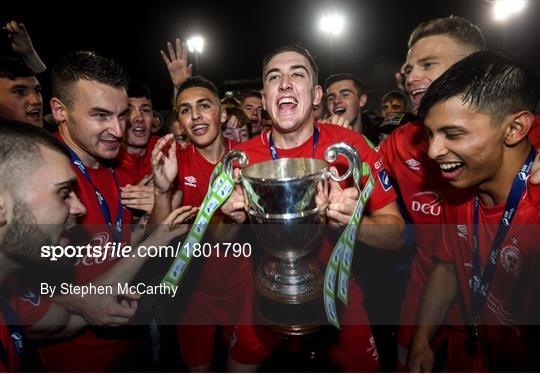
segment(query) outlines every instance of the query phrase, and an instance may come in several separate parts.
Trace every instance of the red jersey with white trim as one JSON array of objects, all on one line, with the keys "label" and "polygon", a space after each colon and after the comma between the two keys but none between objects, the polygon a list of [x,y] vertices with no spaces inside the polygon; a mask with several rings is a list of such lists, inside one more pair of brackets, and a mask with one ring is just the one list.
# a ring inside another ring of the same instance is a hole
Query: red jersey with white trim
[{"label": "red jersey with white trim", "polygon": [[[208,190],[211,175],[216,165],[206,160],[192,143],[184,149],[177,148],[178,174],[177,179],[177,188],[183,193],[182,206],[188,206],[200,207]],[[249,259],[241,257],[237,258],[229,256],[227,258],[214,256],[204,259],[204,263],[200,270],[197,283],[194,290],[200,292],[218,297],[223,297],[223,291],[227,289],[234,289],[242,286],[245,279],[244,272],[249,270]],[[225,154],[240,143],[228,139],[224,139],[225,145]],[[216,215],[222,215],[221,210],[217,210]],[[197,261],[203,261],[202,258]]]},{"label": "red jersey with white trim", "polygon": [[[146,175],[152,175],[151,158],[151,154],[154,147],[160,137],[152,135],[149,139],[143,155],[141,156],[129,153],[126,148],[121,148],[117,158],[118,164],[118,169],[131,176],[132,180],[137,183]],[[121,186],[125,186],[123,183]]]},{"label": "red jersey with white trim", "polygon": [[[540,317],[540,272],[540,242],[537,237],[540,226],[540,186],[529,184],[519,204],[510,228],[501,245],[487,298],[481,310],[479,331],[482,347],[485,352],[490,370],[505,371],[528,371],[537,360],[536,356],[540,345],[537,336],[533,336],[532,326],[538,324]],[[446,224],[442,242],[435,254],[440,261],[454,263],[461,293],[468,315],[471,316],[471,309],[472,249],[474,198],[465,203],[445,209],[444,221],[454,223],[459,221],[458,225]],[[479,203],[479,227],[478,225],[480,268],[484,271],[499,222],[504,211],[504,203],[494,207],[487,207]]]}]

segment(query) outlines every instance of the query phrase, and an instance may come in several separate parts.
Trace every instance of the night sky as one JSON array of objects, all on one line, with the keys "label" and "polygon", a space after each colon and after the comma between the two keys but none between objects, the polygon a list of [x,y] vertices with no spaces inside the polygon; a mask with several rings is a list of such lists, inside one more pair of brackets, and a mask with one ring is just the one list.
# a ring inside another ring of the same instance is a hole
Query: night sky
[{"label": "night sky", "polygon": [[[89,49],[114,58],[125,66],[132,77],[142,80],[152,89],[155,108],[167,109],[170,90],[168,74],[159,53],[169,39],[173,41],[176,36],[185,38],[195,33],[203,35],[206,40],[205,51],[199,58],[197,72],[207,77],[224,89],[227,81],[256,79],[260,77],[261,60],[269,50],[284,43],[299,41],[315,55],[319,65],[321,82],[332,72],[353,72],[365,80],[370,101],[367,107],[376,108],[378,99],[386,91],[395,88],[393,74],[405,60],[408,35],[417,24],[431,18],[452,15],[460,15],[475,23],[483,30],[489,48],[506,50],[540,68],[540,0],[530,0],[525,11],[504,23],[498,23],[493,20],[490,2],[485,0],[451,1],[391,1],[387,0],[339,1],[224,1],[220,2],[184,1],[106,2],[100,0],[66,3],[42,1],[39,5],[20,1],[9,10],[3,4],[0,20],[4,25],[7,20],[16,19],[25,23],[32,37],[34,45],[48,66],[52,66],[59,56],[71,50]],[[345,14],[346,28],[342,36],[332,44],[318,29],[318,20],[325,9],[337,10]],[[48,77],[47,73],[39,78],[45,85],[47,95]],[[7,42],[6,36],[2,35],[3,49]]]}]

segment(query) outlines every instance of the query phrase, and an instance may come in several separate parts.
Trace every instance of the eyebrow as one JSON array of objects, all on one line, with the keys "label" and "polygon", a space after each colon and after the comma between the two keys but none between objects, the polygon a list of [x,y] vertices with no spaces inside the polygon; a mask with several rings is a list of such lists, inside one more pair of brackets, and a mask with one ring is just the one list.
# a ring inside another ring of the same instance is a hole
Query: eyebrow
[{"label": "eyebrow", "polygon": [[444,126],[437,129],[437,132],[443,132],[451,130],[461,130],[465,131],[466,129],[463,127],[458,125],[454,125],[448,124],[450,125],[444,125]]},{"label": "eyebrow", "polygon": [[[212,102],[209,98],[203,98],[196,100],[196,102],[194,103],[199,104],[205,102],[213,103]],[[179,107],[191,107],[191,104],[188,102],[184,102],[180,104]]]},{"label": "eyebrow", "polygon": [[[293,70],[300,69],[305,70],[309,77],[309,70],[303,65],[292,65],[289,70]],[[265,79],[270,73],[276,72],[280,72],[280,69],[276,68],[272,68],[274,69],[270,69],[265,75]]]},{"label": "eyebrow", "polygon": [[77,178],[78,177],[74,176],[73,177],[67,180],[56,183],[55,182],[55,186],[62,187],[68,187],[73,188],[76,186],[77,182]]}]

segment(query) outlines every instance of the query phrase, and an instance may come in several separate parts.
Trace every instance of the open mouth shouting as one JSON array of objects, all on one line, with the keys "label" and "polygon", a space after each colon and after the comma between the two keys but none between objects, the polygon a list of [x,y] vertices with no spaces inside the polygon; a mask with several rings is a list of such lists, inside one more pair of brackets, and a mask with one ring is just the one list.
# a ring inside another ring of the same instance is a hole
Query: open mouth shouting
[{"label": "open mouth shouting", "polygon": [[279,99],[277,103],[279,112],[285,112],[290,111],[295,109],[298,103],[298,102],[294,97],[288,96],[287,97],[283,97]]},{"label": "open mouth shouting", "polygon": [[347,110],[347,108],[342,106],[338,106],[340,107],[334,107],[333,114],[340,116],[342,116]]},{"label": "open mouth shouting", "polygon": [[144,137],[146,136],[148,132],[148,128],[145,126],[134,126],[136,127],[132,127],[131,132],[133,136],[138,137]]},{"label": "open mouth shouting", "polygon": [[42,119],[42,110],[39,108],[34,108],[27,112],[26,111],[26,116],[33,122],[40,122]]},{"label": "open mouth shouting", "polygon": [[207,124],[195,124],[191,129],[191,133],[195,135],[196,136],[202,136],[206,134],[209,130],[209,125]]},{"label": "open mouth shouting", "polygon": [[410,91],[410,96],[411,100],[415,105],[419,105],[424,95],[427,90],[427,88],[417,88],[419,89],[414,89]]}]

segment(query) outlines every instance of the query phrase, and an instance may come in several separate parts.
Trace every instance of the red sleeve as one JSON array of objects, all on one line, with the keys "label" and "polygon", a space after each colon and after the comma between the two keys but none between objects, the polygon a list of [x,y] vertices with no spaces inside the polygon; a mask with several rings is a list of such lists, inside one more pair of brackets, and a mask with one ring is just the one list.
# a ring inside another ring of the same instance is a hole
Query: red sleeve
[{"label": "red sleeve", "polygon": [[43,318],[50,308],[52,304],[52,299],[47,296],[42,296],[31,291],[26,291],[23,295],[13,296],[10,302],[10,304],[19,321],[22,326],[31,326]]},{"label": "red sleeve", "polygon": [[[358,143],[355,146],[359,152],[363,162],[365,162],[369,164],[375,185],[374,190],[366,205],[366,212],[372,212],[380,209],[391,203],[397,199],[397,197],[388,175],[384,167],[383,162],[379,154],[364,141],[364,144]],[[362,178],[362,186],[363,188],[368,180],[368,176]]]}]

